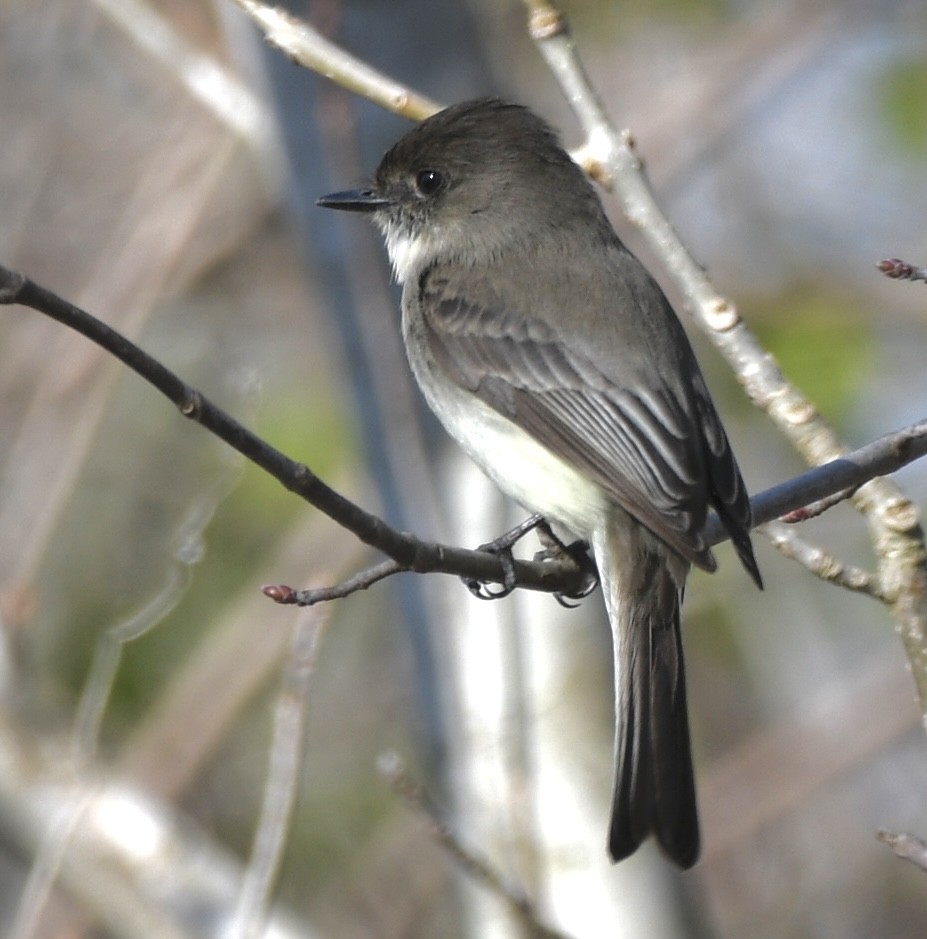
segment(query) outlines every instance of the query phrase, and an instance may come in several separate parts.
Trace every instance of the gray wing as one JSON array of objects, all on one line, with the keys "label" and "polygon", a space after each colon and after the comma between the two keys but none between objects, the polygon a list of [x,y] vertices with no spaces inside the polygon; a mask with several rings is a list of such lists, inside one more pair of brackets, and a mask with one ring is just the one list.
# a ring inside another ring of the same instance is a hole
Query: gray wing
[{"label": "gray wing", "polygon": [[[728,442],[686,338],[671,309],[665,310],[682,339],[673,343],[669,360],[665,348],[656,358],[657,365],[671,366],[674,375],[638,374],[618,347],[614,357],[620,364],[606,374],[593,360],[609,361],[563,340],[548,322],[502,306],[494,292],[480,289],[470,277],[466,297],[436,271],[425,274],[419,285],[427,337],[433,355],[451,379],[474,394],[601,486],[616,502],[688,561],[710,571],[717,566],[703,535],[709,503],[716,507],[753,579],[759,578],[749,541],[750,509],[745,488]],[[654,283],[660,303],[667,302]]]}]

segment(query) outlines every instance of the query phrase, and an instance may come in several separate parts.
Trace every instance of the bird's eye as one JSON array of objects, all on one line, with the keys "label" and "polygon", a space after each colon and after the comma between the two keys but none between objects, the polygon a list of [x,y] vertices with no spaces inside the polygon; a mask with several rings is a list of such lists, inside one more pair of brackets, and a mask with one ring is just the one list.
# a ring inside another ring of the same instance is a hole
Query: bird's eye
[{"label": "bird's eye", "polygon": [[426,169],[419,172],[416,177],[416,187],[419,193],[424,196],[432,196],[436,194],[445,187],[446,181],[445,176],[439,171],[432,169]]}]

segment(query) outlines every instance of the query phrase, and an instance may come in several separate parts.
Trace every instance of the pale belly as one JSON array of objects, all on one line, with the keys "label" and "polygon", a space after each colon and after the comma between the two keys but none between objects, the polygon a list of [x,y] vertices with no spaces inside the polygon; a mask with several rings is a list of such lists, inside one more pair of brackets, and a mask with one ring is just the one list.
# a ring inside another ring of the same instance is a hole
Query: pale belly
[{"label": "pale belly", "polygon": [[406,342],[412,369],[430,407],[446,429],[468,455],[501,489],[524,507],[564,526],[574,533],[589,539],[609,508],[609,502],[600,487],[586,478],[488,405],[450,381],[422,352],[423,344]]}]

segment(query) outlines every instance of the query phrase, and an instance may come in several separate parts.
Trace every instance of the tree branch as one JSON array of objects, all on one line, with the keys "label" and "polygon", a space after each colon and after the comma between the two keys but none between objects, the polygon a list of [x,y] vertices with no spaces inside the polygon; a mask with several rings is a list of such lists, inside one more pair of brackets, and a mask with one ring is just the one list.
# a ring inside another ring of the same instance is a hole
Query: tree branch
[{"label": "tree branch", "polygon": [[525,893],[506,879],[487,859],[480,857],[464,845],[452,829],[441,819],[422,786],[411,777],[397,754],[391,752],[380,756],[379,769],[389,782],[393,790],[414,814],[425,821],[432,837],[457,863],[463,871],[503,902],[518,922],[526,927],[530,936],[539,939],[569,939],[565,934],[543,923],[534,905]]},{"label": "tree branch", "polygon": [[[306,466],[289,458],[247,429],[151,356],[109,326],[21,274],[0,266],[0,305],[22,304],[53,318],[110,352],[175,404],[183,415],[197,422],[365,543],[383,552],[390,559],[334,587],[302,592],[282,585],[266,587],[264,592],[277,602],[309,605],[349,594],[399,572],[442,573],[494,583],[505,583],[506,572],[498,556],[490,552],[460,548],[421,540],[408,533],[397,531],[327,485]],[[760,494],[752,500],[756,526],[841,491],[855,488],[881,474],[891,472],[927,453],[927,419],[882,438]],[[587,575],[569,560],[533,562],[515,560],[515,585],[529,590],[577,595],[585,585]],[[707,533],[711,545],[727,540],[727,534],[715,515],[709,521]]]},{"label": "tree branch", "polygon": [[439,110],[441,105],[395,81],[349,53],[323,36],[308,23],[289,14],[285,10],[252,0],[233,0],[257,24],[268,43],[279,49],[293,61],[378,104],[386,109],[414,120],[422,120]]},{"label": "tree branch", "polygon": [[[404,571],[448,573],[498,583],[504,582],[505,572],[498,556],[484,551],[473,551],[422,541],[408,533],[396,531],[378,517],[367,512],[323,482],[307,466],[294,461],[262,440],[113,328],[22,275],[0,265],[0,304],[22,304],[48,316],[80,333],[116,357],[175,404],[183,415],[204,427],[298,495],[357,536],[363,542],[383,552]],[[568,561],[539,564],[516,561],[515,570],[518,586],[545,592],[575,593],[581,590],[587,576]]]},{"label": "tree branch", "polygon": [[867,595],[883,602],[887,601],[873,575],[866,570],[845,564],[819,547],[808,542],[798,536],[792,527],[780,522],[769,522],[763,528],[763,532],[780,552],[785,556],[795,560],[820,579],[851,591]]},{"label": "tree branch", "polygon": [[189,94],[203,104],[222,122],[256,149],[264,146],[267,140],[271,119],[258,95],[213,57],[202,52],[173,27],[168,17],[144,0],[94,0],[96,6],[124,30],[135,44],[171,71],[183,85]]},{"label": "tree branch", "polygon": [[[523,0],[529,12],[529,31],[587,134],[582,161],[588,172],[614,192],[627,218],[637,226],[682,293],[689,311],[728,361],[752,401],[763,410],[810,464],[821,465],[847,456],[847,447],[809,399],[787,380],[776,362],[742,321],[735,305],[717,291],[702,267],[693,258],[657,204],[628,132],[617,132],[612,125],[579,60],[563,15],[551,0]],[[856,491],[851,502],[866,517],[878,562],[879,588],[896,618],[912,671],[923,713],[927,713],[927,549],[916,508],[891,481],[879,478]]]},{"label": "tree branch", "polygon": [[[848,497],[863,484],[891,473],[927,454],[927,418],[921,421],[885,435],[858,449],[846,452],[841,456],[754,496],[751,500],[754,526],[778,519],[794,522],[796,514],[810,518],[818,514],[821,504],[829,508],[837,503],[830,498],[835,494],[843,493]],[[719,520],[712,516],[707,529],[709,544],[716,544],[725,539]]]}]

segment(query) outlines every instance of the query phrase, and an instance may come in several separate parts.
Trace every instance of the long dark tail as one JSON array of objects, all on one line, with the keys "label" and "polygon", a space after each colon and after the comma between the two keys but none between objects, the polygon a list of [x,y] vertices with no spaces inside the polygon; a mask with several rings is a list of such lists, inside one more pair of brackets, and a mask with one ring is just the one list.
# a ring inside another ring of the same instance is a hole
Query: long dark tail
[{"label": "long dark tail", "polygon": [[689,733],[682,643],[680,629],[680,602],[688,565],[670,552],[634,521],[621,512],[595,540],[596,557],[613,633],[616,695],[616,768],[608,847],[612,859],[617,862],[633,853],[651,832],[667,855],[682,868],[692,867],[700,853],[700,838]]}]

